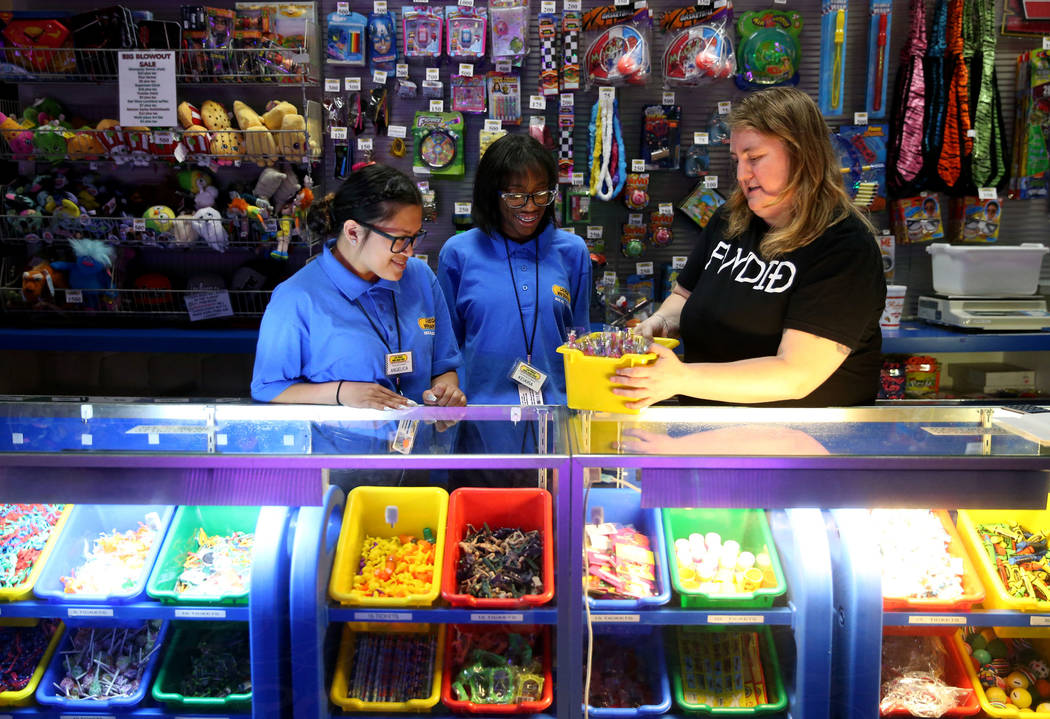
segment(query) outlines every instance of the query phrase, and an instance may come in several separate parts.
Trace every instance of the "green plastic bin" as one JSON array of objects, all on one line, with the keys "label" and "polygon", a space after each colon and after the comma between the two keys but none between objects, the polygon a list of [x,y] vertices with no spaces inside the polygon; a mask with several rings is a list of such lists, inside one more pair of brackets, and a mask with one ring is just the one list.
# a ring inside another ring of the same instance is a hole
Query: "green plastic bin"
[{"label": "green plastic bin", "polygon": [[[662,514],[668,564],[673,588],[678,593],[682,607],[724,609],[767,608],[773,605],[775,599],[786,593],[786,582],[765,511],[760,509],[676,509],[664,508]],[[742,550],[757,554],[763,551],[768,553],[776,579],[776,587],[762,587],[752,592],[710,594],[684,587],[679,572],[675,552],[675,541],[680,538],[687,538],[694,532],[705,534],[713,531],[721,535],[723,541],[736,540]]]},{"label": "green plastic bin", "polygon": [[228,535],[236,531],[255,533],[260,507],[246,507],[180,506],[177,510],[147,584],[147,595],[166,603],[213,604],[246,604],[248,600],[248,590],[235,594],[205,597],[175,593],[175,584],[182,571],[186,555],[197,546],[195,538],[198,529],[202,529],[209,535]]},{"label": "green plastic bin", "polygon": [[186,622],[173,625],[173,634],[166,644],[164,657],[151,689],[152,698],[163,703],[174,713],[221,712],[231,714],[246,714],[252,711],[252,692],[232,694],[222,697],[187,696],[176,691],[186,673],[192,669],[190,659],[196,646],[204,634],[214,632],[237,632],[243,634],[245,642],[245,652],[249,651],[249,631],[246,623],[236,622]]},{"label": "green plastic bin", "polygon": [[[752,631],[758,634],[760,656],[767,692],[766,702],[750,707],[719,707],[687,701],[681,673],[681,663],[679,657],[677,632],[686,631],[682,628],[676,629],[670,644],[669,661],[672,686],[675,701],[679,707],[685,711],[721,716],[741,716],[766,714],[785,711],[787,704],[787,695],[785,691],[779,662],[771,630],[767,627],[759,627]],[[712,632],[728,632],[747,633],[738,629],[706,628],[688,628],[693,631]]]}]

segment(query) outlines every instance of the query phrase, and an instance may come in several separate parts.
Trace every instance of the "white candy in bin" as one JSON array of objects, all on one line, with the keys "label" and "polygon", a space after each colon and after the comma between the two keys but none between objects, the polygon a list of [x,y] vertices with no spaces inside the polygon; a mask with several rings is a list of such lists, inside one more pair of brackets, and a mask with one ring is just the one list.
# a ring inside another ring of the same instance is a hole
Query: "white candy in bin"
[{"label": "white candy in bin", "polygon": [[1030,295],[1036,293],[1043,256],[1049,251],[1046,246],[1036,243],[1025,243],[1015,246],[959,246],[942,243],[932,243],[925,248],[932,258],[933,285],[935,293],[952,296],[979,296]]}]

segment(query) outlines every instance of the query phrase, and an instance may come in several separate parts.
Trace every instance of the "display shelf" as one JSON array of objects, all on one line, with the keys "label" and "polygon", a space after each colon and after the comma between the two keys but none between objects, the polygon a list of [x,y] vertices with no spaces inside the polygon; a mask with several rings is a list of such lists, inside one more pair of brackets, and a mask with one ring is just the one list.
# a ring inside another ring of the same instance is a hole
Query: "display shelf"
[{"label": "display shelf", "polygon": [[175,328],[123,329],[89,328],[56,329],[46,328],[7,328],[0,328],[0,349],[13,350],[104,352],[156,352],[179,353],[183,352],[248,354],[255,352],[258,335],[258,329],[238,329],[206,330]]},{"label": "display shelf", "polygon": [[909,612],[899,611],[882,613],[882,623],[884,627],[890,626],[899,627],[948,626],[960,627],[965,626],[985,627],[990,626],[1041,627],[1050,626],[1050,614],[1034,614],[1005,610],[973,610],[968,612]]},{"label": "display shelf", "polygon": [[329,622],[404,622],[427,623],[510,623],[555,625],[557,621],[557,607],[524,608],[520,611],[510,610],[501,610],[491,611],[482,609],[436,608],[429,609],[415,608],[383,608],[345,607],[329,602],[327,612]]},{"label": "display shelf", "polygon": [[636,611],[624,611],[590,610],[590,618],[592,625],[619,624],[631,625],[636,624],[656,626],[669,626],[702,625],[744,628],[751,626],[794,626],[794,611],[788,607],[777,607],[772,609],[708,610],[680,609],[674,608],[645,609]]},{"label": "display shelf", "polygon": [[142,620],[147,619],[248,621],[250,613],[248,606],[223,606],[182,604],[170,605],[157,602],[136,602],[124,604],[68,604],[36,600],[27,600],[18,602],[0,604],[0,617],[30,617],[72,619],[87,619]]},{"label": "display shelf", "polygon": [[161,707],[140,707],[134,709],[97,713],[78,710],[74,711],[62,709],[39,707],[15,708],[7,708],[0,706],[0,719],[12,719],[16,717],[34,717],[38,719],[86,719],[90,718],[103,719],[118,717],[132,719],[137,717],[161,719],[250,719],[254,715],[242,714],[232,714],[194,713],[183,710],[171,710]]},{"label": "display shelf", "polygon": [[969,331],[931,324],[921,321],[903,321],[899,330],[882,329],[882,354],[928,354],[962,352],[1050,351],[1050,332],[999,332]]}]

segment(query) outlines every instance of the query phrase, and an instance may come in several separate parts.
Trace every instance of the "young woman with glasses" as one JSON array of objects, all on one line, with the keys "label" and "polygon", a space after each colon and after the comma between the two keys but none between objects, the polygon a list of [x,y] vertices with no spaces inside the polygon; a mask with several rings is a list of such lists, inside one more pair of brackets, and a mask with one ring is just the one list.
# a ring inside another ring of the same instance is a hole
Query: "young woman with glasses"
[{"label": "young woman with glasses", "polygon": [[382,409],[409,406],[408,400],[428,405],[463,406],[467,399],[459,387],[457,370],[462,360],[444,297],[430,267],[412,257],[414,245],[424,237],[421,194],[408,177],[393,168],[371,164],[355,169],[337,192],[311,207],[311,229],[331,238],[320,256],[275,289],[261,322],[251,389],[253,399],[269,402],[325,404]]}]

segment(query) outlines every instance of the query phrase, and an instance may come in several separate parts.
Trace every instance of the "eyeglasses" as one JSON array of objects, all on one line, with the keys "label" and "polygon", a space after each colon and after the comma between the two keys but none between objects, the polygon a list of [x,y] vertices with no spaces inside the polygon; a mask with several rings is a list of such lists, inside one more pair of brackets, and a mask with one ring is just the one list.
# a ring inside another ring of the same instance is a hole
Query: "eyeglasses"
[{"label": "eyeglasses", "polygon": [[390,240],[391,244],[390,251],[395,254],[403,252],[412,247],[415,243],[423,240],[427,234],[427,230],[422,229],[413,235],[395,236],[371,224],[356,220],[356,223]]},{"label": "eyeglasses", "polygon": [[524,207],[528,202],[530,198],[537,207],[545,207],[551,204],[555,199],[557,195],[557,189],[549,189],[529,193],[507,192],[500,192],[499,195],[509,208],[514,209],[519,209]]}]

